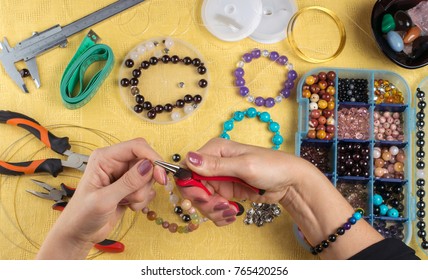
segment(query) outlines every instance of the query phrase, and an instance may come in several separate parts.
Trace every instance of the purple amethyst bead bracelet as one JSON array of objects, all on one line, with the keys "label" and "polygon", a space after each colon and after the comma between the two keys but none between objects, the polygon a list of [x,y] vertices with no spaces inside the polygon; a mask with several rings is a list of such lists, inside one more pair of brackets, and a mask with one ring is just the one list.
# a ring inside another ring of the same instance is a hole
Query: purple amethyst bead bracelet
[{"label": "purple amethyst bead bracelet", "polygon": [[[285,55],[280,55],[275,51],[270,52],[266,50],[253,49],[250,53],[246,53],[242,56],[242,60],[238,62],[237,67],[234,72],[235,80],[234,85],[239,88],[239,93],[241,96],[246,98],[249,102],[253,103],[257,106],[264,106],[268,108],[274,107],[275,103],[279,103],[285,98],[289,97],[293,88],[295,84],[294,82],[298,76],[295,70],[293,70],[293,64],[289,63],[288,59]],[[285,66],[288,70],[286,81],[284,82],[283,87],[275,98],[272,97],[264,98],[260,96],[256,97],[250,94],[249,88],[245,86],[245,81],[244,77],[245,73],[244,68],[243,68],[246,63],[250,63],[252,60],[260,58],[261,56],[266,57],[280,65]]]}]

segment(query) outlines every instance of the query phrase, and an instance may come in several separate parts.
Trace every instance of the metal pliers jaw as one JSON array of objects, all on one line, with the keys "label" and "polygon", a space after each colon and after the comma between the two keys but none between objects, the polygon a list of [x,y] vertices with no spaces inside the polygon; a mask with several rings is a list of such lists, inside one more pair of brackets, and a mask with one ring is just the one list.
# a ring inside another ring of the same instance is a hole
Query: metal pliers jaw
[{"label": "metal pliers jaw", "polygon": [[66,185],[61,184],[61,190],[53,187],[48,184],[44,183],[44,182],[33,179],[31,179],[34,183],[38,185],[49,192],[45,193],[47,192],[40,192],[32,190],[25,190],[28,192],[43,199],[52,200],[56,202],[64,202],[65,197],[69,198],[70,197],[74,194],[74,190],[72,189],[67,189]]},{"label": "metal pliers jaw", "polygon": [[61,160],[61,162],[62,166],[67,167],[78,169],[80,171],[84,172],[88,161],[89,160],[89,156],[80,154],[79,153],[75,153],[69,150],[66,150],[63,154],[68,157],[67,158],[66,160]]}]

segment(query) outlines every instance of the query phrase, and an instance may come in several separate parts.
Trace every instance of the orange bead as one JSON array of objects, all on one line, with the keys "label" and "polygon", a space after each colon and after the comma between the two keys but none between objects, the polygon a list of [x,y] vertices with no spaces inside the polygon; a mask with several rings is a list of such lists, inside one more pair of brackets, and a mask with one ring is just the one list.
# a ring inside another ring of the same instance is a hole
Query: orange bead
[{"label": "orange bead", "polygon": [[326,108],[327,108],[328,102],[324,100],[322,100],[322,99],[318,101],[318,108],[322,110]]},{"label": "orange bead", "polygon": [[304,90],[302,92],[302,97],[305,98],[310,98],[311,96],[311,91],[308,89]]},{"label": "orange bead", "polygon": [[314,130],[309,130],[307,134],[307,137],[311,139],[315,139],[316,137],[316,131]]},{"label": "orange bead", "polygon": [[310,86],[311,84],[312,86],[315,82],[315,78],[311,75],[309,76],[305,79],[305,83]]},{"label": "orange bead", "polygon": [[149,211],[147,214],[147,219],[151,221],[155,220],[157,216],[156,212],[152,211]]},{"label": "orange bead", "polygon": [[335,87],[333,86],[329,86],[326,90],[327,93],[331,95],[334,95],[335,93]]},{"label": "orange bead", "polygon": [[335,102],[331,101],[329,103],[328,101],[327,108],[329,110],[333,110],[335,107]]},{"label": "orange bead", "polygon": [[323,140],[321,139],[325,139],[326,135],[326,132],[323,130],[318,130],[316,134],[317,138]]},{"label": "orange bead", "polygon": [[404,170],[404,164],[401,162],[396,162],[394,165],[394,171],[399,172],[405,171]]}]

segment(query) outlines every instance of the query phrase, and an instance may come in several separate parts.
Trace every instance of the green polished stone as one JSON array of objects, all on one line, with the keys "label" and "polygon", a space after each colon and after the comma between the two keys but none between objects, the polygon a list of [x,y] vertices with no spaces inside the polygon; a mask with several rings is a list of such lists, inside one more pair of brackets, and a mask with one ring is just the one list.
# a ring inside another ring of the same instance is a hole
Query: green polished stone
[{"label": "green polished stone", "polygon": [[396,26],[393,16],[390,14],[386,14],[383,16],[382,23],[382,32],[384,33],[388,33],[390,31],[394,30]]}]

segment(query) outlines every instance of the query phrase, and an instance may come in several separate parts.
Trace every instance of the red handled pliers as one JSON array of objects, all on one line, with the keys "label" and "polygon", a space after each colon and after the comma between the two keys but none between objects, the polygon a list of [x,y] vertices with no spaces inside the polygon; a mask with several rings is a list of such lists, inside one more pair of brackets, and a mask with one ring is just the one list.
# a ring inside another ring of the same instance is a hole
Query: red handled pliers
[{"label": "red handled pliers", "polygon": [[35,120],[25,115],[19,113],[8,111],[4,111],[0,110],[0,123],[3,123],[20,127],[28,131],[35,136],[49,148],[59,154],[66,156],[68,158],[64,160],[57,158],[50,158],[31,161],[10,163],[10,162],[0,161],[0,174],[11,175],[16,175],[31,174],[43,172],[47,172],[56,177],[59,173],[63,171],[63,167],[68,167],[77,169],[83,172],[85,169],[89,156],[80,154],[70,151],[69,137],[58,138],[41,125]]},{"label": "red handled pliers", "polygon": [[[210,197],[212,194],[201,181],[214,181],[235,182],[243,185],[249,188],[260,195],[264,194],[266,190],[259,189],[255,187],[248,184],[242,180],[236,177],[228,176],[203,176],[174,164],[156,160],[154,163],[155,164],[162,167],[166,170],[172,173],[175,179],[176,184],[181,187],[197,187],[205,191]],[[244,211],[244,207],[237,202],[229,201],[229,203],[235,207],[237,211],[237,216],[242,215]]]},{"label": "red handled pliers", "polygon": [[[52,206],[53,209],[59,211],[63,211],[67,204],[69,199],[74,195],[75,189],[61,183],[61,189],[55,188],[46,183],[37,180],[31,179],[34,183],[38,185],[44,189],[49,192],[39,192],[32,190],[28,190],[26,191],[36,196],[41,198],[56,201]],[[95,248],[101,251],[105,252],[114,253],[118,253],[123,252],[125,247],[123,243],[114,240],[106,239],[94,245]]]}]

